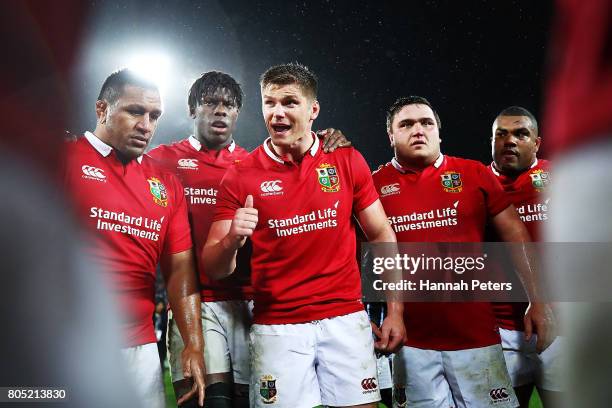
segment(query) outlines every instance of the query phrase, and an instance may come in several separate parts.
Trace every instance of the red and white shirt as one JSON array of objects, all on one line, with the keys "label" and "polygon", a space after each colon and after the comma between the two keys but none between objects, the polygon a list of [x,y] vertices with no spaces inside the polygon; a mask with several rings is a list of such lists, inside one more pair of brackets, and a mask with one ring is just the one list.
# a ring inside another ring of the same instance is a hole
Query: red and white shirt
[{"label": "red and white shirt", "polygon": [[160,168],[147,154],[124,165],[113,152],[113,148],[103,142],[90,132],[86,132],[84,136],[73,142],[68,142],[64,174],[66,186],[71,195],[80,219],[92,234],[93,240],[89,248],[90,255],[108,274],[110,287],[117,297],[122,316],[126,347],[156,342],[152,320],[154,310],[155,280],[156,266],[162,256],[183,252],[192,248],[185,200],[180,182],[174,174]]},{"label": "red and white shirt", "polygon": [[217,198],[220,183],[226,171],[234,162],[242,160],[248,155],[247,151],[233,142],[225,148],[218,151],[206,149],[193,135],[186,139],[169,145],[162,145],[150,151],[149,155],[177,174],[182,182],[190,217],[195,251],[200,279],[202,301],[244,300],[252,298],[252,288],[250,284],[250,265],[247,251],[241,251],[239,258],[236,271],[228,278],[217,281],[210,279],[205,273],[201,261],[201,252],[207,238],[214,214]]},{"label": "red and white shirt", "polygon": [[[549,161],[536,159],[533,165],[527,170],[515,178],[506,176],[499,173],[492,163],[488,168],[499,180],[511,201],[528,230],[533,241],[539,241],[544,223],[548,221],[549,200],[545,191],[550,181],[549,170]],[[493,303],[494,311],[500,327],[510,330],[524,330],[524,323],[523,319],[528,303],[519,302],[509,303]]]},{"label": "red and white shirt", "polygon": [[[436,162],[419,173],[403,168],[396,159],[379,168],[373,175],[375,185],[390,222],[397,236],[398,242],[483,242],[486,220],[507,208],[510,204],[500,185],[484,165],[475,161],[454,157],[440,155]],[[456,350],[488,346],[500,342],[491,305],[487,302],[455,303],[414,303],[405,303],[404,319],[407,330],[407,345],[424,349],[445,350]],[[425,218],[434,222],[413,221]]]},{"label": "red and white shirt", "polygon": [[362,310],[360,275],[355,256],[356,246],[354,225],[351,217],[376,201],[378,197],[373,185],[368,166],[362,156],[354,148],[345,148],[326,154],[321,150],[319,139],[312,133],[313,145],[300,162],[284,162],[271,151],[267,140],[244,160],[229,168],[221,184],[215,221],[233,219],[236,210],[244,205],[247,195],[252,195],[260,219],[252,237],[253,251],[251,263],[255,302],[254,321],[259,324],[276,324],[299,323],[343,315]]}]

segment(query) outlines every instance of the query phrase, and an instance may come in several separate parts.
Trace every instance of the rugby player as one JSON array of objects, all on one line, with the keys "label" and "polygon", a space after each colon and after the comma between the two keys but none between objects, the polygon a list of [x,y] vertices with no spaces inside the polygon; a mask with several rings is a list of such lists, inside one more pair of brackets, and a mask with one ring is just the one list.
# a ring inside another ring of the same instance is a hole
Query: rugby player
[{"label": "rugby player", "polygon": [[[202,303],[202,320],[206,369],[206,407],[248,407],[249,362],[248,351],[248,332],[252,318],[252,288],[250,284],[250,248],[242,248],[235,272],[228,278],[215,281],[208,277],[201,264],[201,253],[213,218],[220,181],[230,165],[245,158],[249,152],[236,144],[233,135],[242,104],[243,94],[241,87],[233,77],[224,72],[210,71],[205,73],[192,84],[188,97],[189,114],[193,120],[193,135],[179,142],[154,148],[149,154],[177,173],[183,183],[196,251],[200,282]],[[181,397],[190,387],[190,383],[183,378],[179,356],[183,348],[183,343],[174,320],[170,317],[168,336],[171,372],[175,394]],[[333,129],[322,130],[324,150],[332,151],[339,146],[351,146],[340,131]]]},{"label": "rugby player", "polygon": [[[217,407],[248,406],[248,395],[249,367],[247,342],[248,329],[250,325],[252,292],[248,267],[248,261],[239,263],[236,271],[230,279],[215,281],[209,279],[201,266],[200,254],[212,222],[219,184],[227,168],[236,161],[242,160],[249,152],[236,144],[232,136],[242,104],[243,93],[239,84],[228,74],[215,71],[205,73],[192,84],[188,97],[189,114],[193,121],[193,135],[170,145],[162,145],[150,151],[150,155],[178,174],[182,182],[189,212],[200,283],[201,311],[206,369],[206,406]],[[169,319],[168,346],[172,381],[177,398],[190,390],[190,381],[184,378],[180,357],[184,345],[171,310]]]},{"label": "rugby player", "polygon": [[[400,242],[478,242],[483,240],[486,220],[490,220],[504,241],[516,242],[529,241],[528,233],[495,177],[481,164],[474,161],[443,155],[440,150],[440,118],[426,98],[412,96],[398,99],[387,111],[387,132],[395,154],[391,162],[379,168],[373,175],[376,188],[381,194],[381,200]],[[405,345],[396,355],[394,367],[395,399],[411,407],[487,407],[491,404],[502,407],[513,407],[517,405],[505,364],[491,304],[486,302],[460,303],[405,303],[404,323],[408,329]],[[545,348],[548,343],[549,309],[545,304],[533,302],[525,316],[530,328],[533,323],[539,333],[538,348]],[[409,214],[427,214],[436,209],[435,214],[445,214],[430,223],[410,221]],[[522,276],[527,283],[527,292],[534,300],[538,293],[531,276]],[[527,274],[533,272],[524,264],[523,272]]]},{"label": "rugby player", "polygon": [[[511,106],[500,112],[493,123],[491,140],[493,161],[488,168],[497,177],[512,202],[534,241],[539,240],[542,228],[548,219],[549,201],[545,193],[549,180],[549,162],[538,158],[537,154],[541,142],[536,118],[527,110],[518,106]],[[549,347],[539,354],[535,350],[535,338],[525,341],[523,318],[527,307],[526,303],[492,303],[499,327],[505,359],[515,392],[521,407],[528,407],[531,395],[535,385],[544,406],[558,406],[560,401],[561,347],[562,338],[557,337]]]},{"label": "rugby player", "polygon": [[203,405],[205,372],[201,323],[199,317],[199,299],[185,199],[179,180],[144,153],[152,138],[162,112],[162,103],[157,86],[138,77],[131,71],[125,69],[113,73],[105,80],[96,103],[97,124],[94,132],[88,132],[76,141],[67,144],[65,180],[81,219],[96,237],[90,248],[93,257],[108,273],[108,279],[124,318],[123,329],[125,348],[122,353],[144,406],[165,407],[165,397],[153,323],[156,264],[161,263],[170,302],[185,345],[181,357],[184,377],[193,379],[193,387],[179,402],[197,395],[199,404]]},{"label": "rugby player", "polygon": [[[370,241],[396,242],[374,188],[366,162],[354,148],[341,149],[323,155],[320,141],[311,130],[312,124],[319,114],[320,106],[317,100],[317,78],[306,66],[294,63],[271,67],[261,76],[262,112],[270,137],[245,159],[230,168],[223,179],[218,198],[216,215],[203,251],[204,269],[221,278],[234,272],[236,252],[250,236],[253,244],[252,273],[255,300],[254,321],[250,335],[251,361],[250,406],[309,407],[317,405],[375,407],[380,397],[376,379],[376,362],[371,327],[361,301],[360,278],[355,256],[355,230],[351,220],[354,213]],[[405,332],[401,317],[402,303],[388,302],[388,315],[381,327],[382,335],[376,346],[385,351],[393,351],[402,343]]]}]

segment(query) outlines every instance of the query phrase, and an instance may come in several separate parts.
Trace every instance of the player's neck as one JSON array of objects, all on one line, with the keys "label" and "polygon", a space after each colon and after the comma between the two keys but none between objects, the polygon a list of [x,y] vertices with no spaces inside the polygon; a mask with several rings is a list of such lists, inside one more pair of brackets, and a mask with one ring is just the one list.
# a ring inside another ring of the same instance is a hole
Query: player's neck
[{"label": "player's neck", "polygon": [[109,134],[103,126],[98,125],[92,133],[101,141],[112,148],[112,151],[120,162],[125,165],[129,164],[133,160],[137,159],[137,157],[128,156],[121,152],[115,147]]},{"label": "player's neck", "polygon": [[206,140],[203,136],[198,134],[196,138],[200,142],[202,146],[208,150],[220,151],[230,145],[233,141],[233,137],[231,134],[224,142],[220,143],[213,143],[209,141]]},{"label": "player's neck", "polygon": [[110,135],[103,126],[97,125],[93,132],[92,133],[101,141],[110,146],[114,148],[112,144],[111,138]]},{"label": "player's neck", "polygon": [[315,140],[311,132],[308,132],[306,136],[299,138],[294,144],[287,146],[278,146],[273,143],[272,139],[269,140],[269,146],[273,153],[284,161],[289,162],[300,162],[308,151],[312,148]]},{"label": "player's neck", "polygon": [[527,167],[514,169],[512,168],[508,168],[504,169],[499,166],[494,162],[492,164],[495,170],[500,174],[511,179],[515,179],[533,167],[534,167],[537,162],[537,158],[534,157],[532,161]]},{"label": "player's neck", "polygon": [[441,153],[436,154],[438,155],[428,157],[408,159],[396,153],[395,157],[398,163],[404,168],[411,171],[416,172],[421,172],[426,168],[434,164],[439,157]]}]

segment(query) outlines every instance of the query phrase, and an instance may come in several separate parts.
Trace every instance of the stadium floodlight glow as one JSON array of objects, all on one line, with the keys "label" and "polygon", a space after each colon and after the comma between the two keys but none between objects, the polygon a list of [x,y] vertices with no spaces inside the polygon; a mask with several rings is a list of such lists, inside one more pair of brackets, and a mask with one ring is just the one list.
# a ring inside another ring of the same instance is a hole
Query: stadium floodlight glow
[{"label": "stadium floodlight glow", "polygon": [[125,65],[128,68],[132,70],[141,76],[157,84],[162,94],[168,82],[168,75],[170,67],[170,59],[167,55],[157,52],[138,54],[130,58]]}]

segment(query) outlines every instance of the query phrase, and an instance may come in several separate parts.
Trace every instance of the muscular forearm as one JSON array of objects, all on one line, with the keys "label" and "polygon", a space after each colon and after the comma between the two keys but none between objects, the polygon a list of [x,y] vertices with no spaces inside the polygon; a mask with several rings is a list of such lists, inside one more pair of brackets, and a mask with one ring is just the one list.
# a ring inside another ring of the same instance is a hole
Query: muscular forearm
[{"label": "muscular forearm", "polygon": [[503,241],[511,243],[510,248],[511,255],[515,269],[530,301],[539,301],[542,297],[538,276],[537,258],[533,246],[530,244],[531,238],[526,228],[512,207],[504,211],[504,213],[494,218],[494,224],[498,233]]},{"label": "muscular forearm", "polygon": [[403,318],[403,314],[404,306],[403,302],[393,301],[388,301],[386,302],[387,306],[387,314],[388,316],[395,315],[399,316]]},{"label": "muscular forearm", "polygon": [[396,236],[393,230],[389,224],[379,229],[374,236],[368,236],[368,242],[373,243],[396,243]]},{"label": "muscular forearm", "polygon": [[[360,212],[357,216],[359,223],[367,238],[370,243],[379,245],[372,245],[372,251],[375,257],[388,258],[393,258],[398,254],[397,241],[396,235],[388,221],[381,203],[378,199],[371,206]],[[400,317],[403,312],[403,304],[400,300],[397,291],[388,291],[386,295],[388,310],[388,314],[391,315],[398,312]],[[402,271],[398,269],[387,270],[382,278],[386,282],[399,282],[402,278]]]},{"label": "muscular forearm", "polygon": [[199,349],[203,349],[203,344],[200,311],[200,304],[201,302],[199,294],[193,294],[186,297],[181,297],[174,303],[170,300],[172,307],[174,317],[186,347],[190,346]]},{"label": "muscular forearm", "polygon": [[207,242],[203,249],[202,258],[203,265],[207,275],[214,279],[222,279],[232,274],[236,266],[236,257],[238,248],[238,244],[234,242],[227,236],[216,242]]},{"label": "muscular forearm", "polygon": [[542,301],[543,297],[542,295],[538,277],[536,257],[534,250],[528,243],[524,242],[511,244],[511,252],[516,271],[530,302],[537,302]]},{"label": "muscular forearm", "polygon": [[[396,241],[396,236],[390,225],[387,225],[379,231],[380,232],[369,241],[372,243],[382,243],[374,251],[377,257],[394,258],[399,253]],[[396,314],[401,317],[403,316],[403,305],[396,291],[390,291],[386,293],[387,305],[387,312],[388,316]],[[402,278],[402,271],[399,269],[385,271],[382,279],[386,282],[399,282]]]},{"label": "muscular forearm", "polygon": [[168,299],[173,311],[173,315],[185,344],[194,348],[203,349],[203,344],[200,313],[200,308],[201,300],[194,274],[186,273],[173,273],[169,278],[167,284]]},{"label": "muscular forearm", "polygon": [[174,316],[182,336],[186,345],[202,349],[203,345],[200,312],[200,297],[198,284],[195,270],[193,252],[189,250],[181,253],[169,255],[162,258],[162,270],[164,274],[168,296],[168,300],[172,308]]}]

